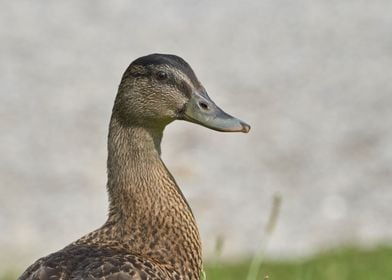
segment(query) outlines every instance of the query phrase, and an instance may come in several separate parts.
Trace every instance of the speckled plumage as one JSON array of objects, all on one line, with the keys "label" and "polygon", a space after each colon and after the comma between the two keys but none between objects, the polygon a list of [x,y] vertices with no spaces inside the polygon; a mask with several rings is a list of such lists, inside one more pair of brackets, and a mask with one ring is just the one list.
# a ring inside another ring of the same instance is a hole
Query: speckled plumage
[{"label": "speckled plumage", "polygon": [[[185,108],[195,90],[206,96],[205,91],[187,63],[177,56],[156,54],[137,59],[131,64],[123,75],[115,102],[109,127],[108,146],[108,179],[107,188],[109,196],[109,212],[108,219],[102,227],[86,235],[59,251],[38,260],[26,270],[19,279],[200,279],[202,264],[200,237],[192,211],[172,176],[160,158],[160,145],[164,127],[175,119],[183,119]],[[210,108],[199,107],[207,112]]]}]

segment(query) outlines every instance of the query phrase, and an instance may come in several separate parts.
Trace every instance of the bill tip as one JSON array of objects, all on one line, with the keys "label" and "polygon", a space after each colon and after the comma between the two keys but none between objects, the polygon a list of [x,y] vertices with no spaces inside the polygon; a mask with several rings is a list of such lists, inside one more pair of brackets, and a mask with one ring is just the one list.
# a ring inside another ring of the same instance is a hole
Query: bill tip
[{"label": "bill tip", "polygon": [[245,123],[241,122],[242,128],[242,132],[247,133],[249,132],[251,128],[250,125],[249,125]]}]

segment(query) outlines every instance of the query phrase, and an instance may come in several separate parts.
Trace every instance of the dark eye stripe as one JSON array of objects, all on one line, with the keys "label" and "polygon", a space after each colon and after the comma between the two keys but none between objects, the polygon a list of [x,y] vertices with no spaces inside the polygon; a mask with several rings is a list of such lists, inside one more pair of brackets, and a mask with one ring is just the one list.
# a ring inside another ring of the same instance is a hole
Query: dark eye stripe
[{"label": "dark eye stripe", "polygon": [[182,80],[178,83],[177,82],[177,87],[183,94],[189,98],[190,98],[192,91],[192,87],[186,82]]},{"label": "dark eye stripe", "polygon": [[[158,80],[159,82],[167,84],[176,88],[186,96],[186,97],[190,98],[192,92],[193,86],[194,85],[189,85],[187,81],[183,80],[180,76],[175,75],[175,73],[169,73],[160,69],[157,73],[152,69],[150,69],[146,68],[149,70],[145,72],[131,72],[127,74],[130,74],[133,78],[146,77],[151,79],[152,78]],[[166,77],[160,77],[160,76],[163,72]]]}]

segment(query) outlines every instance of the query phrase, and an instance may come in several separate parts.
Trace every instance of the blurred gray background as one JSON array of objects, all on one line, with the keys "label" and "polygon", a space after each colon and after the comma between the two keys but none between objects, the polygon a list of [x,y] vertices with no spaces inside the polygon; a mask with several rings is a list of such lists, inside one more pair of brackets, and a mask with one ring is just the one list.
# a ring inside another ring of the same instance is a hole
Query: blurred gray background
[{"label": "blurred gray background", "polygon": [[392,70],[392,2],[387,0],[371,1],[328,0],[198,1],[78,1],[26,1],[0,1],[0,127],[0,270],[11,265],[24,267],[35,259],[58,249],[104,223],[107,211],[106,180],[106,147],[107,129],[112,106],[121,75],[130,62],[140,56],[155,52],[178,54],[189,62],[213,99],[228,112],[252,124],[251,134],[221,134],[189,123],[177,122],[166,128],[162,156],[191,204],[200,228],[206,258],[210,257],[217,237],[224,236],[223,258],[242,257],[254,252],[265,237],[264,232],[274,194],[279,193],[283,201],[276,229],[266,249],[270,257],[289,257],[304,256],[321,249],[347,244],[369,246],[392,241]]}]

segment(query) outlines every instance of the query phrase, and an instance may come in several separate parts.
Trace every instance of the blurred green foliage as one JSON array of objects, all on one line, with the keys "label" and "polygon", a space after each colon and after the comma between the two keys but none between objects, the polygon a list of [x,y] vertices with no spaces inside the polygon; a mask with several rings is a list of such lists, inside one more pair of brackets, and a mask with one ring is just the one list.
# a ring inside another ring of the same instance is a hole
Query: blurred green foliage
[{"label": "blurred green foliage", "polygon": [[[319,254],[313,257],[303,260],[266,262],[261,265],[259,274],[257,279],[280,280],[379,280],[387,280],[392,279],[392,247],[379,247],[379,248],[367,251],[354,248],[350,248],[340,249]],[[246,278],[249,268],[249,262],[244,262],[231,264],[227,263],[215,264],[212,266],[206,265],[205,269],[208,280],[241,280]]]}]

